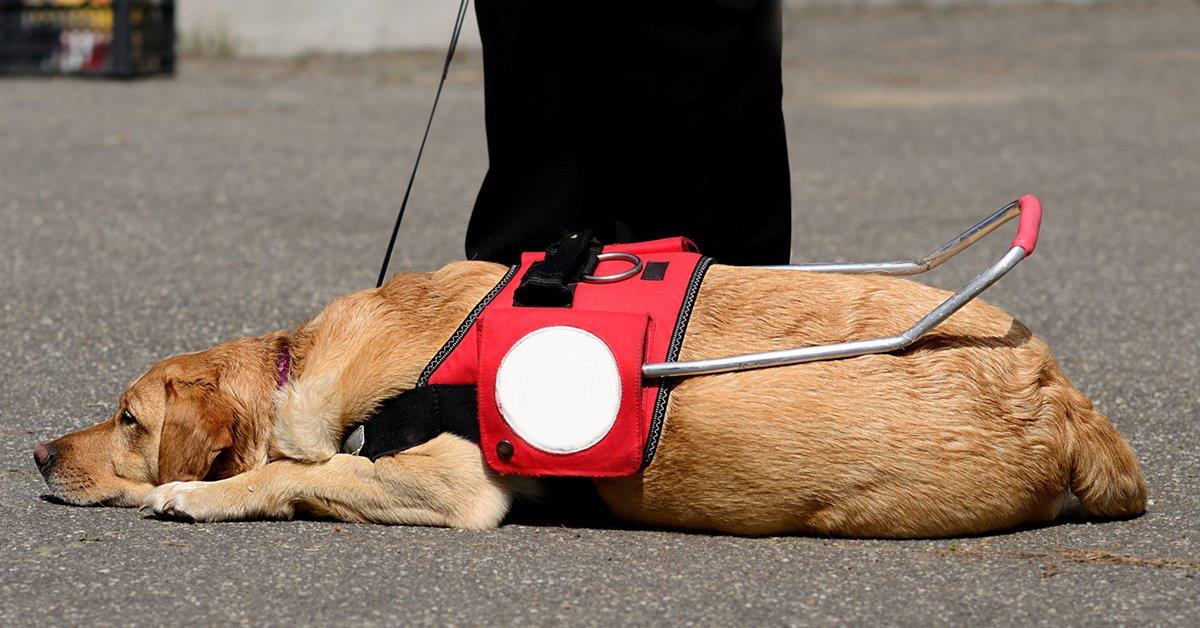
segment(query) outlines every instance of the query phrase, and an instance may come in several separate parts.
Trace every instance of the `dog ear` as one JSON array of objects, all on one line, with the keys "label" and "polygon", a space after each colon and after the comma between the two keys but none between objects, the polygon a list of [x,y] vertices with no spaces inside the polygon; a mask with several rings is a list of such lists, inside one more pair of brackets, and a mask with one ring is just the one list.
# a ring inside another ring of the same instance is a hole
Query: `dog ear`
[{"label": "dog ear", "polygon": [[232,446],[234,411],[232,405],[213,384],[174,381],[166,381],[166,413],[161,433],[158,455],[158,484],[164,484],[168,482],[202,480],[208,475],[213,463],[222,451]]}]

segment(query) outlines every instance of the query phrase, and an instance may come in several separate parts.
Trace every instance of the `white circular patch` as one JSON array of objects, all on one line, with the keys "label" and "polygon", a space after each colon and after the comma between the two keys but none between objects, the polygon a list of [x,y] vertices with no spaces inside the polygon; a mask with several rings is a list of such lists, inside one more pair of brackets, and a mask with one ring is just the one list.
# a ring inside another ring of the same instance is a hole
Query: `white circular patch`
[{"label": "white circular patch", "polygon": [[541,328],[526,335],[512,346],[500,363],[496,379],[496,398],[501,414],[514,431],[529,444],[545,452],[563,454],[585,450],[602,440],[615,423],[621,400],[621,383],[615,357],[604,341],[586,330],[567,326]]}]

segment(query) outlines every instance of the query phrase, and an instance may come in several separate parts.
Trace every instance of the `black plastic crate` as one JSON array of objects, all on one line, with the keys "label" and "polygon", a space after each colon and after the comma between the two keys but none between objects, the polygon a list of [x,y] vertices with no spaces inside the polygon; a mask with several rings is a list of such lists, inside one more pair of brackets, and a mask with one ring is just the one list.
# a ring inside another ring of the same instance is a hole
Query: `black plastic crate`
[{"label": "black plastic crate", "polygon": [[60,74],[94,76],[130,77],[174,72],[175,62],[174,0],[0,0],[0,74]]}]

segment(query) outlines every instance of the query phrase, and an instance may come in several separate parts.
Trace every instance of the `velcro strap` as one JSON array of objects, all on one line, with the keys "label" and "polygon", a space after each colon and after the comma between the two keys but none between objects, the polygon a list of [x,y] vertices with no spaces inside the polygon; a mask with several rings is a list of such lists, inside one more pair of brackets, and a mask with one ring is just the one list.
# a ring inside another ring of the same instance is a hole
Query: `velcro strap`
[{"label": "velcro strap", "polygon": [[548,248],[544,260],[531,264],[514,293],[514,305],[537,307],[568,307],[572,305],[575,288],[583,276],[594,271],[602,247],[592,236],[590,230],[566,235]]},{"label": "velcro strap", "polygon": [[343,443],[342,452],[366,456],[372,460],[426,443],[445,432],[479,443],[476,385],[438,384],[418,387],[383,402],[369,418],[349,433]]}]

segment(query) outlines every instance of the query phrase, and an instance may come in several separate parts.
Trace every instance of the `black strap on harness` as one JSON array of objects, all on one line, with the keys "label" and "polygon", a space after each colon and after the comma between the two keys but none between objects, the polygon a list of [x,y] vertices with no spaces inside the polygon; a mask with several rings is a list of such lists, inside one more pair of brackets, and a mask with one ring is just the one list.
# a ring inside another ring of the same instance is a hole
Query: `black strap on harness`
[{"label": "black strap on harness", "polygon": [[584,276],[593,272],[598,263],[597,258],[603,247],[592,235],[590,231],[565,234],[559,241],[548,247],[544,260],[531,265],[514,293],[514,305],[533,307],[570,307],[573,302],[575,288]]},{"label": "black strap on harness", "polygon": [[357,454],[373,460],[408,449],[427,442],[444,433],[450,433],[478,443],[480,439],[477,405],[476,386],[439,384],[418,387],[381,403],[369,420],[353,429],[343,443],[343,453]]},{"label": "black strap on harness", "polygon": [[[344,437],[342,453],[361,455],[373,460],[423,444],[444,433],[454,434],[476,443],[480,442],[476,385],[420,384],[414,388],[382,402],[364,423],[359,424]],[[602,246],[588,231],[568,234],[548,248],[544,261],[532,264],[514,293],[514,303],[519,306],[568,307],[572,305],[575,288],[585,275],[594,272]],[[487,295],[447,345],[452,349],[474,322],[476,316],[504,286],[516,271],[516,267]]]}]

